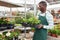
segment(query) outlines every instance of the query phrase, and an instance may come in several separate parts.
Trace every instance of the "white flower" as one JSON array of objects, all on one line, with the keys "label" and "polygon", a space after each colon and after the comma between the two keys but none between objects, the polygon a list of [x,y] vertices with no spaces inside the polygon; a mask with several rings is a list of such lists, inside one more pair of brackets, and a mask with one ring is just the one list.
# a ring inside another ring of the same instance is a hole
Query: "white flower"
[{"label": "white flower", "polygon": [[6,32],[6,36],[10,36],[11,33],[9,31],[7,34]]}]

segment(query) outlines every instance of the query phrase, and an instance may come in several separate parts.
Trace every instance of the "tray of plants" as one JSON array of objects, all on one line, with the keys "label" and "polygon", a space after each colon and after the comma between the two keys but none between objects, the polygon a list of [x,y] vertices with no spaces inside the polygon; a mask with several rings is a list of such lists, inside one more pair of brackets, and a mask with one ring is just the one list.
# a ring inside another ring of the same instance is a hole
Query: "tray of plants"
[{"label": "tray of plants", "polygon": [[6,18],[0,18],[0,31],[7,29],[13,29],[14,28],[14,24],[12,24],[12,22],[6,20]]},{"label": "tray of plants", "polygon": [[[18,24],[22,24],[22,26],[27,27],[34,27],[41,22],[39,21],[41,20],[36,19],[38,18],[33,17],[29,18],[28,19],[26,18],[22,18],[18,19],[20,18],[16,19],[16,23]],[[18,21],[19,21],[19,22],[18,23]]]},{"label": "tray of plants", "polygon": [[18,36],[20,35],[20,30],[18,29],[14,29],[10,31],[6,31],[1,34],[0,35],[0,40],[19,40]]}]

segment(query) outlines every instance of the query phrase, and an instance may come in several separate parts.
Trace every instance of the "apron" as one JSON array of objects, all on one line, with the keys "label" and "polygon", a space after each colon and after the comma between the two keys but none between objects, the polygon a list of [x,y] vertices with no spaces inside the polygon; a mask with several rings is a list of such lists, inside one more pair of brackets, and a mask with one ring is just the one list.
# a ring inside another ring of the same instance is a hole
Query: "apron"
[{"label": "apron", "polygon": [[[33,40],[47,40],[47,29],[41,28],[42,29],[38,29],[36,28],[34,33]],[[46,19],[46,13],[45,16],[40,16],[39,14],[39,20],[41,20],[41,24],[46,25],[48,25],[48,23]]]}]

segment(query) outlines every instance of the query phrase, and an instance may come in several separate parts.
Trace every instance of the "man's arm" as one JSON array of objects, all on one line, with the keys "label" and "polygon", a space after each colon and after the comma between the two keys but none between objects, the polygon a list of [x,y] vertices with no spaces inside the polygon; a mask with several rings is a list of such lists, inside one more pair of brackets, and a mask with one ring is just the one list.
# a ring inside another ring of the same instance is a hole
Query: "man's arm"
[{"label": "man's arm", "polygon": [[49,12],[46,16],[47,21],[49,25],[43,25],[43,28],[50,29],[54,28],[54,24],[53,17]]}]

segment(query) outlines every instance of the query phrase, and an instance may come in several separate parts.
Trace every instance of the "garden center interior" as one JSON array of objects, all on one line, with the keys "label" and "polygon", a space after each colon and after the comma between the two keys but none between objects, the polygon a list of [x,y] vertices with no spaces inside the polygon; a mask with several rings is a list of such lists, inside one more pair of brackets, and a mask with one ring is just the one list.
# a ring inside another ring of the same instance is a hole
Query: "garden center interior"
[{"label": "garden center interior", "polygon": [[[38,14],[38,10],[39,12],[37,5],[38,7],[38,3],[41,1],[45,1],[47,4],[47,11],[48,11],[53,15],[54,27],[53,29],[48,29],[48,31],[47,40],[60,40],[60,0],[0,0],[0,40],[32,40],[33,38],[34,33],[35,31],[35,27],[34,29],[35,24],[38,24],[39,22],[38,18],[37,20],[36,18]],[[34,24],[34,25],[33,26],[33,24]]]}]

